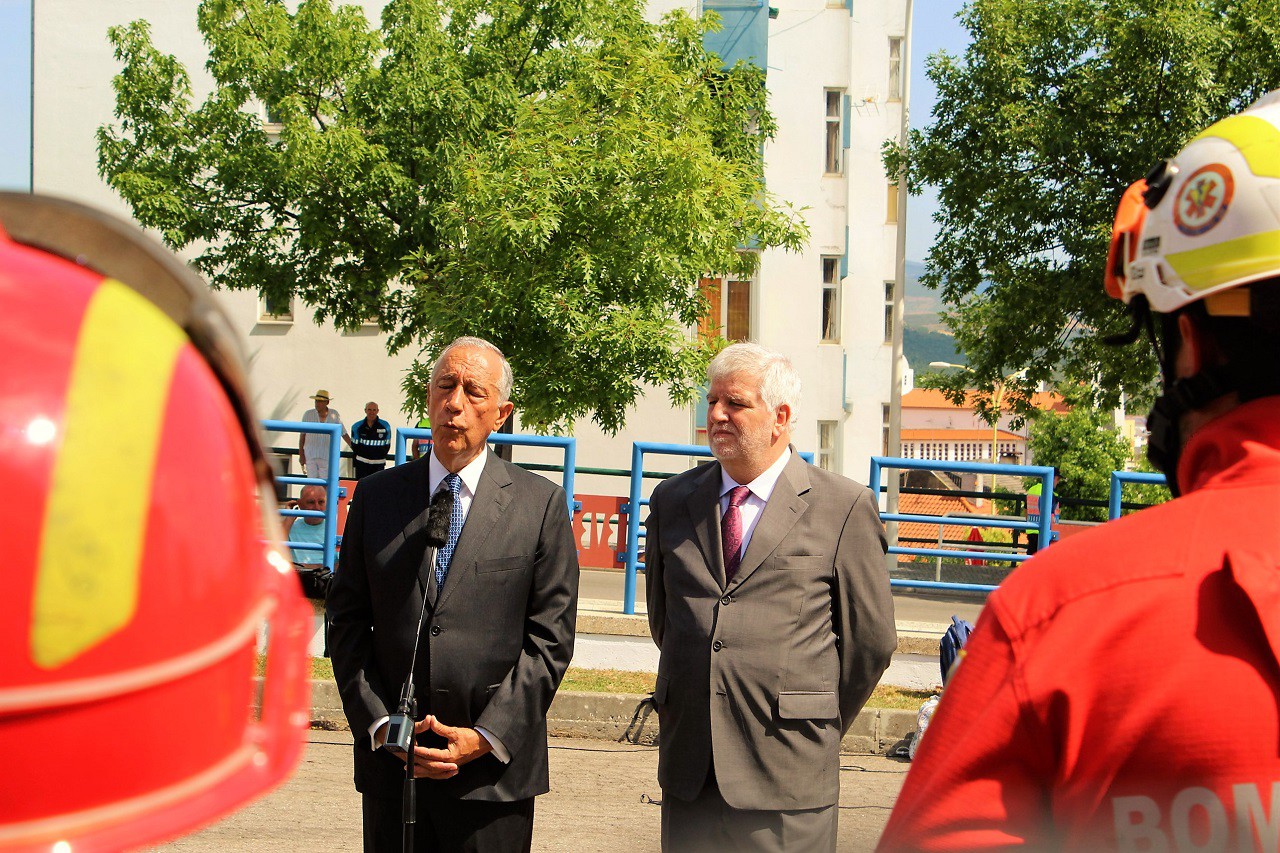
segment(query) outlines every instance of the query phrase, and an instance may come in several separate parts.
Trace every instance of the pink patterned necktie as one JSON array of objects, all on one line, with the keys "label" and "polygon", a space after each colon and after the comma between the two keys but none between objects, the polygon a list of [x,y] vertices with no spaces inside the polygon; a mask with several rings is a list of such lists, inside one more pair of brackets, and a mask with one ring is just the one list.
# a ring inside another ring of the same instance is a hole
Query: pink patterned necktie
[{"label": "pink patterned necktie", "polygon": [[729,492],[729,504],[722,518],[722,537],[726,582],[732,581],[740,564],[743,538],[743,528],[740,508],[750,494],[749,488],[745,486],[736,486]]}]

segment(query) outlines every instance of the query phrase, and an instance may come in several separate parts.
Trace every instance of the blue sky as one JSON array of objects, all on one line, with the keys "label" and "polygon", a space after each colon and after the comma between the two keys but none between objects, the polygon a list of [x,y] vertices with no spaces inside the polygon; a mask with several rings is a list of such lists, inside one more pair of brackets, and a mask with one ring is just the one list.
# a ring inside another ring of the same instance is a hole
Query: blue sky
[{"label": "blue sky", "polygon": [[[925,74],[924,64],[928,55],[942,49],[954,55],[962,55],[969,41],[969,34],[955,17],[963,5],[963,0],[915,0],[912,36],[909,120],[912,127],[921,127],[931,122],[931,110],[936,97],[936,89]],[[923,262],[936,230],[930,216],[937,208],[937,193],[927,188],[923,195],[909,197],[907,204],[907,234],[906,257],[908,261]]]},{"label": "blue sky", "polygon": [[30,189],[30,66],[31,0],[0,0],[0,189]]},{"label": "blue sky", "polygon": [[[30,189],[30,64],[31,0],[0,0],[0,189]],[[924,74],[924,60],[930,54],[942,48],[956,54],[962,53],[969,37],[955,18],[964,0],[916,0],[913,30],[910,112],[911,124],[918,127],[928,123],[935,96],[934,87]],[[936,230],[930,218],[937,205],[935,193],[909,198],[907,210],[907,258],[911,261],[923,261]]]}]

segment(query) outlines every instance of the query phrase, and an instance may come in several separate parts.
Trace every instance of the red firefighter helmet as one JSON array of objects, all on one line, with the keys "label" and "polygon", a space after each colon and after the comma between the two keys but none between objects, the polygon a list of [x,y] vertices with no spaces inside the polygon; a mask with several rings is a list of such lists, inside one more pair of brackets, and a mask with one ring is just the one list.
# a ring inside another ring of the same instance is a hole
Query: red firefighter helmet
[{"label": "red firefighter helmet", "polygon": [[[133,226],[71,202],[0,192],[0,429],[4,436],[0,498],[7,586],[0,603],[0,850],[118,850],[157,841],[210,821],[286,779],[299,758],[309,715],[306,645],[312,614],[278,542],[270,474],[257,435],[234,337],[201,281],[169,252]],[[258,637],[269,626],[266,674],[260,696],[255,685]]]}]

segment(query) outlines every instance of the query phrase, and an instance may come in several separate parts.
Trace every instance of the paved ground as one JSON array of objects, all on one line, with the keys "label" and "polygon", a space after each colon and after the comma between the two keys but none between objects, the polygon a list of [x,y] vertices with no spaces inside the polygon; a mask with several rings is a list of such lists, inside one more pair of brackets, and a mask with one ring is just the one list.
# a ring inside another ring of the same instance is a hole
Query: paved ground
[{"label": "paved ground", "polygon": [[[607,741],[552,738],[550,753],[552,792],[538,799],[533,849],[546,853],[621,853],[658,850],[660,790],[656,783],[657,749]],[[360,850],[360,803],[351,783],[350,733],[312,731],[306,753],[294,778],[280,790],[199,833],[156,849],[170,853],[305,851],[309,853],[347,853]],[[842,756],[839,849],[843,853],[871,850],[883,828],[909,765],[901,761],[875,756]]]}]

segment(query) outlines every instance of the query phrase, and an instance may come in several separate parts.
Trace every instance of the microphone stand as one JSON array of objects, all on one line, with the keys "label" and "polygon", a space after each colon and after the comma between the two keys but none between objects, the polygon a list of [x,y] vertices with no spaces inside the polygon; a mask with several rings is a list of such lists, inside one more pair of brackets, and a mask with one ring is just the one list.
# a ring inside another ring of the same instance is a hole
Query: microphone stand
[{"label": "microphone stand", "polygon": [[448,542],[454,498],[449,490],[439,490],[432,498],[428,509],[423,564],[427,571],[427,578],[423,591],[423,601],[417,625],[409,670],[402,691],[397,714],[392,716],[388,731],[388,746],[393,732],[397,735],[394,748],[405,753],[406,772],[402,802],[402,843],[404,853],[412,853],[414,846],[414,831],[416,820],[416,790],[414,768],[416,748],[415,719],[418,711],[414,687],[414,671],[428,604],[432,600],[431,591],[435,585],[435,565],[439,548]]},{"label": "microphone stand", "polygon": [[[416,720],[417,704],[415,695],[414,676],[417,653],[429,598],[424,590],[422,606],[415,634],[414,647],[410,665],[400,698],[397,715],[403,718],[402,726],[406,727],[408,740],[405,756],[406,762],[406,774],[402,797],[402,853],[412,853],[414,846],[414,833],[416,821],[416,790],[414,770],[416,747],[416,736],[412,728]],[[426,564],[434,567],[437,547],[429,546],[424,557]]]}]

